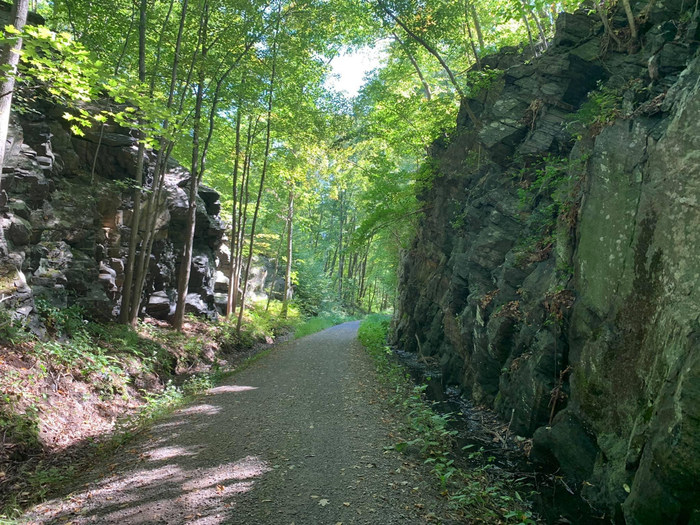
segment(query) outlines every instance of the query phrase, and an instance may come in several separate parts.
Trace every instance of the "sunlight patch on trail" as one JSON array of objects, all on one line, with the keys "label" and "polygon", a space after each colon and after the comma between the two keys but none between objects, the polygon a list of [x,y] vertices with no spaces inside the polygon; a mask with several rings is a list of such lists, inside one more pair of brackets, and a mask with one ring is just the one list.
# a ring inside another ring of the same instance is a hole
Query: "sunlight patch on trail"
[{"label": "sunlight patch on trail", "polygon": [[245,386],[239,385],[224,385],[210,389],[207,393],[210,394],[230,393],[245,392],[243,391],[257,390],[258,387]]}]

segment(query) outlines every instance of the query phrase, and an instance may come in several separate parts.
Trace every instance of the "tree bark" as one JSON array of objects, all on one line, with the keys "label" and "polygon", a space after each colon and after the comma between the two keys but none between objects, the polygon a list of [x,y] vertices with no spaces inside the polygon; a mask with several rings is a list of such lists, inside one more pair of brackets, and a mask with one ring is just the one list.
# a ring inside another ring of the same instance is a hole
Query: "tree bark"
[{"label": "tree bark", "polygon": [[459,85],[453,73],[438,51],[419,35],[411,30],[400,18],[393,14],[387,6],[380,1],[379,4],[387,15],[392,19],[413,39],[423,47],[436,58],[447,74],[453,86],[458,93],[468,115],[475,127],[480,127],[480,123],[470,106],[462,89]]},{"label": "tree bark", "polygon": [[345,224],[344,205],[344,199],[345,191],[342,191],[340,198],[340,226],[339,231],[338,254],[338,301],[342,304],[343,281],[344,263],[343,240],[343,232]]},{"label": "tree bark", "polygon": [[234,289],[235,293],[232,302],[232,313],[235,315],[239,285],[241,276],[245,233],[247,221],[247,212],[249,200],[249,190],[250,168],[252,152],[252,143],[253,137],[257,128],[258,118],[255,122],[255,129],[251,118],[249,124],[246,151],[244,158],[244,163],[241,184],[239,208],[237,244],[236,253],[236,265],[234,273]]},{"label": "tree bark", "polygon": [[477,35],[479,43],[479,50],[482,55],[484,53],[485,45],[479,17],[475,7],[473,3],[469,1],[469,8]]},{"label": "tree bark", "polygon": [[235,131],[236,135],[235,144],[235,155],[232,179],[232,196],[233,202],[232,206],[230,244],[231,261],[231,267],[229,275],[229,286],[227,298],[227,316],[230,316],[233,310],[233,297],[235,293],[233,279],[234,281],[234,267],[235,269],[234,255],[236,247],[236,241],[238,233],[237,228],[237,191],[240,150],[240,133],[241,127],[242,111],[239,102],[239,106],[237,110]]},{"label": "tree bark", "polygon": [[[0,127],[0,191],[2,191],[1,181],[2,175],[1,171],[4,164],[7,139],[16,72],[22,46],[22,39],[18,38],[11,44],[5,44],[2,50],[2,54],[0,58],[0,67],[8,68],[5,73],[7,78],[0,86]],[[28,0],[14,0],[10,15],[10,19],[11,23],[18,31],[22,31],[26,23],[28,11]]]},{"label": "tree bark", "polygon": [[284,243],[287,227],[287,223],[285,220],[280,236],[280,240],[278,244],[278,248],[276,254],[274,270],[269,289],[268,294],[268,298],[265,311],[269,311],[269,307],[271,303],[275,283],[278,275],[279,269],[279,261],[281,257],[282,249]]},{"label": "tree bark", "polygon": [[[135,185],[133,199],[133,209],[131,223],[131,232],[125,270],[125,278],[122,290],[122,298],[120,307],[119,320],[120,324],[128,324],[130,320],[130,312],[132,288],[140,225],[141,199],[143,180],[143,172],[145,148],[144,133],[140,130],[138,147]],[[145,61],[146,39],[146,20],[147,0],[141,0],[139,11],[139,52],[138,73],[140,83],[145,82],[146,76]]]},{"label": "tree bark", "polygon": [[[150,194],[148,200],[146,215],[145,234],[137,268],[129,322],[133,326],[136,322],[140,309],[140,305],[153,246],[157,224],[158,210],[163,190],[165,173],[172,146],[165,137],[161,137],[157,159],[154,168]],[[179,64],[179,57],[181,49],[183,32],[187,14],[188,0],[184,0],[182,7],[178,32],[171,71],[171,78],[166,106],[168,111],[172,108]],[[158,67],[156,63],[154,74],[150,84],[149,92],[152,97],[155,87],[155,78]],[[165,27],[162,28],[159,46],[157,64],[160,60],[160,48]],[[164,134],[168,130],[169,122],[166,118],[163,124]],[[171,13],[173,3],[171,2],[166,22]]]},{"label": "tree bark", "polygon": [[637,51],[638,41],[638,32],[635,19],[629,0],[622,0],[622,1],[627,18],[630,29],[630,42],[628,48],[630,53],[634,53]]},{"label": "tree bark", "polygon": [[533,53],[533,56],[537,57],[538,55],[533,39],[528,17],[527,16],[526,9],[523,0],[517,0],[519,1],[521,17],[526,28],[529,42],[531,48]]},{"label": "tree bark", "polygon": [[408,48],[402,40],[398,36],[395,32],[391,32],[397,42],[403,49],[417,73],[422,84],[425,94],[427,100],[430,101],[432,97],[432,94],[429,86],[416,60]]},{"label": "tree bark", "polygon": [[467,31],[468,37],[475,59],[478,70],[483,70],[479,52],[477,50],[476,46],[471,29],[469,21],[469,4],[467,0],[465,0],[465,11],[464,9],[465,24]]},{"label": "tree bark", "polygon": [[605,32],[613,41],[617,44],[618,48],[622,48],[621,40],[616,36],[611,27],[610,24],[605,7],[605,0],[594,0],[594,4],[603,24]]},{"label": "tree bark", "polygon": [[294,207],[294,194],[293,189],[290,189],[289,196],[287,227],[287,257],[285,275],[285,280],[283,302],[281,314],[285,320],[288,316],[288,306],[291,290],[291,276],[292,268],[293,246],[293,229]]},{"label": "tree bark", "polygon": [[208,28],[208,1],[205,0],[200,31],[202,38],[202,49],[199,68],[197,88],[194,112],[193,129],[191,170],[190,177],[189,199],[187,217],[186,240],[185,247],[178,274],[177,299],[176,308],[173,325],[177,331],[182,331],[183,327],[189,280],[191,272],[191,265],[196,214],[196,202],[198,191],[201,123],[205,84],[205,62],[208,51],[206,40]]},{"label": "tree bark", "polygon": [[245,307],[245,298],[247,290],[248,280],[253,255],[255,230],[263,192],[265,179],[268,165],[271,142],[271,120],[273,105],[273,99],[276,71],[278,47],[277,38],[279,35],[281,19],[281,5],[278,14],[277,24],[273,46],[273,53],[267,112],[266,135],[266,143],[258,195],[251,225],[251,230],[249,251],[245,273],[243,292],[238,320],[236,328],[236,332],[240,335],[242,323],[243,314]]}]

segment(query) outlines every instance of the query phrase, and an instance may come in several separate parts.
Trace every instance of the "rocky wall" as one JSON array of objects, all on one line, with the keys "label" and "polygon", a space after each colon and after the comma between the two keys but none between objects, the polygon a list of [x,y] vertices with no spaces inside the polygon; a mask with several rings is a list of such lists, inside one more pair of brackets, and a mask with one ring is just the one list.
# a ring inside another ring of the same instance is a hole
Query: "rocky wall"
[{"label": "rocky wall", "polygon": [[[2,175],[2,196],[0,219],[3,235],[0,245],[0,290],[4,307],[20,318],[32,319],[35,298],[41,297],[58,306],[80,303],[97,318],[112,319],[118,314],[129,240],[133,232],[133,198],[129,186],[136,173],[136,140],[130,130],[107,125],[101,139],[98,130],[90,130],[82,136],[71,135],[60,108],[44,103],[21,115],[13,114],[8,138],[6,160]],[[157,231],[143,303],[145,313],[164,320],[174,313],[177,274],[184,243],[190,173],[173,160],[167,167],[163,198],[157,220]],[[202,185],[197,199],[197,224],[186,311],[210,317],[217,316],[215,293],[217,257],[225,227],[220,217],[219,194]],[[144,180],[151,180],[157,153],[148,152],[144,167]]]},{"label": "rocky wall", "polygon": [[[700,523],[700,293],[697,286],[700,278],[700,78],[698,17],[692,6],[672,1],[636,4],[642,47],[632,54],[608,41],[599,19],[588,11],[559,15],[553,46],[537,59],[508,48],[483,60],[501,75],[469,102],[479,119],[477,126],[462,111],[453,137],[432,147],[433,184],[420,196],[428,208],[400,269],[400,296],[394,322],[394,342],[405,349],[439,357],[445,384],[456,385],[477,402],[496,408],[517,434],[533,439],[532,459],[560,470],[572,487],[612,522],[633,524]],[[621,8],[612,20],[624,39],[627,21]],[[588,93],[598,87],[598,98],[588,99]]]}]

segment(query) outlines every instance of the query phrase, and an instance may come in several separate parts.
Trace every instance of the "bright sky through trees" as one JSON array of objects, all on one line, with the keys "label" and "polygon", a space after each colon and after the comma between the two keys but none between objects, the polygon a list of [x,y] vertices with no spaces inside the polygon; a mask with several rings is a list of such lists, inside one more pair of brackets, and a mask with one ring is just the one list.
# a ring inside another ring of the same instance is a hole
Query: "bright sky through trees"
[{"label": "bright sky through trees", "polygon": [[333,73],[325,85],[340,92],[344,92],[351,97],[355,97],[365,82],[365,74],[380,66],[385,46],[380,43],[373,48],[366,46],[354,52],[342,54],[331,61]]}]

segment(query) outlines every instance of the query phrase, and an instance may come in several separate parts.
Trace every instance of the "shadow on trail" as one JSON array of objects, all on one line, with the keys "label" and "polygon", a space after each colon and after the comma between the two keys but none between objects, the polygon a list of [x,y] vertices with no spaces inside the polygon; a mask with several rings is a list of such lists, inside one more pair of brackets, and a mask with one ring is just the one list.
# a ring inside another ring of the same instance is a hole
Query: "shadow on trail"
[{"label": "shadow on trail", "polygon": [[[220,415],[224,407],[236,405],[237,396],[244,396],[257,387],[237,385],[224,385],[213,389],[195,404],[177,411],[169,417],[147,431],[146,436],[126,445],[126,449],[111,459],[110,465],[92,473],[98,480],[73,491],[66,500],[57,506],[55,500],[37,508],[29,522],[52,523],[117,523],[140,524],[152,523],[212,525],[228,521],[241,495],[251,491],[259,478],[271,470],[266,461],[252,452],[231,458],[232,447],[221,447],[227,443],[219,439],[199,443],[201,436],[216,434],[215,415]],[[235,450],[250,448],[239,444]]]}]

